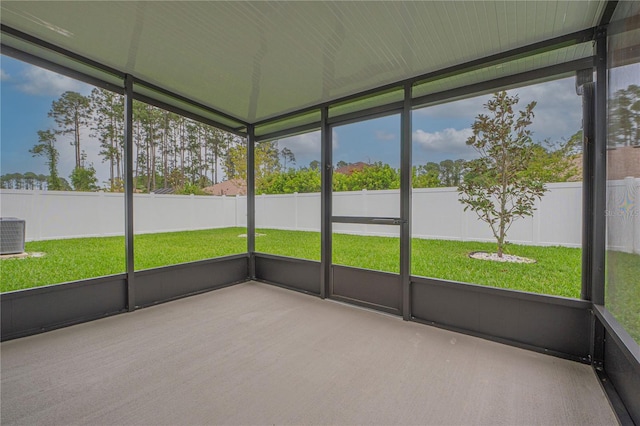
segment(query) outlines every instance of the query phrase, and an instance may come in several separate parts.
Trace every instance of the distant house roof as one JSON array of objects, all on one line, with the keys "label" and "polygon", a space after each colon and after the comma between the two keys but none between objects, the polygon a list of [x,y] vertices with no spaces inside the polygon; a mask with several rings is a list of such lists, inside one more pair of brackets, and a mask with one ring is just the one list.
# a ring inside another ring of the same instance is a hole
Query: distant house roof
[{"label": "distant house roof", "polygon": [[355,162],[357,163],[352,163],[338,168],[333,172],[346,175],[350,175],[354,173],[356,171],[360,171],[369,166],[369,165],[363,162]]},{"label": "distant house roof", "polygon": [[640,146],[627,146],[610,149],[607,152],[607,180],[620,180],[629,177],[633,177],[640,178]]},{"label": "distant house roof", "polygon": [[[640,146],[626,146],[607,149],[607,180],[621,180],[627,177],[631,177],[640,178]],[[572,161],[578,171],[576,175],[569,178],[568,181],[582,181],[582,173],[583,161],[582,154],[578,154]]]},{"label": "distant house roof", "polygon": [[247,185],[245,179],[234,179],[222,182],[205,188],[204,187],[203,191],[212,195],[219,195],[217,196],[225,195],[230,196],[243,195],[247,195]]}]

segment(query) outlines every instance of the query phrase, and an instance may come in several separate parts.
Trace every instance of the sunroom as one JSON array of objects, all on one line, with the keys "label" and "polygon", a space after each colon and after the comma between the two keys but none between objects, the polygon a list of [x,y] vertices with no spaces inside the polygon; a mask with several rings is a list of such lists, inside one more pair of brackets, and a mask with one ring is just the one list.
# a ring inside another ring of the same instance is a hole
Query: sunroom
[{"label": "sunroom", "polygon": [[[608,1],[181,2],[3,1],[1,6],[2,56],[2,240],[10,241],[6,226],[21,225],[26,247],[1,259],[2,423],[169,424],[579,424],[640,424],[640,3]],[[494,250],[496,233],[469,202],[470,165],[488,152],[470,142],[499,94],[520,101],[513,110],[533,109],[526,140],[537,140],[524,174],[545,170],[544,188],[508,231],[505,253],[525,263],[475,259],[471,255]],[[12,95],[50,92],[53,86],[65,87],[36,107]],[[20,158],[40,162],[50,175],[19,174]],[[37,114],[38,131],[22,119]],[[84,113],[68,106],[86,101]]]}]

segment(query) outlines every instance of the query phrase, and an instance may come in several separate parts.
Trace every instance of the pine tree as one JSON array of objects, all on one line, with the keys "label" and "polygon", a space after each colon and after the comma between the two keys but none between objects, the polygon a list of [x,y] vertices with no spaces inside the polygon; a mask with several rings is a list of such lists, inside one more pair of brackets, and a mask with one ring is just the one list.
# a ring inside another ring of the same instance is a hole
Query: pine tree
[{"label": "pine tree", "polygon": [[57,135],[73,135],[73,140],[71,143],[75,150],[76,168],[83,167],[82,161],[81,138],[81,130],[85,127],[89,127],[92,116],[91,104],[89,98],[76,92],[66,91],[58,100],[53,102],[51,109],[47,115],[54,120],[58,126]]},{"label": "pine tree", "polygon": [[38,143],[29,150],[34,156],[41,156],[45,157],[47,166],[49,167],[49,175],[47,183],[47,188],[50,190],[64,190],[63,186],[58,175],[57,167],[58,163],[59,155],[58,151],[55,147],[56,138],[54,133],[49,130],[38,130]]}]

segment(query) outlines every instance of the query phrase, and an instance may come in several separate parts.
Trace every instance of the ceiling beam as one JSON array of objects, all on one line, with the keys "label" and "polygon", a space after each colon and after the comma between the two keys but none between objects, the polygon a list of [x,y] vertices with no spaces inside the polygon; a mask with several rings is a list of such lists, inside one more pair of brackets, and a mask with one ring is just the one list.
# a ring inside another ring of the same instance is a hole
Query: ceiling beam
[{"label": "ceiling beam", "polygon": [[0,32],[50,51],[73,60],[111,75],[116,76],[124,81],[125,73],[70,51],[23,32],[10,27],[4,24],[0,24]]},{"label": "ceiling beam", "polygon": [[381,86],[318,104],[275,116],[255,122],[256,126],[282,120],[294,115],[297,115],[357,99],[383,93],[392,89],[400,89],[407,83],[412,84],[436,80],[484,68],[507,61],[529,56],[593,40],[595,36],[595,28],[587,29],[531,44],[460,64]]},{"label": "ceiling beam", "polygon": [[617,0],[608,0],[604,10],[603,14],[599,23],[599,26],[604,26],[608,25],[610,21],[617,6],[618,2]]},{"label": "ceiling beam", "polygon": [[123,87],[89,75],[87,74],[53,62],[4,44],[0,44],[0,54],[6,55],[15,59],[58,73],[85,83],[99,87],[123,95],[125,91]]},{"label": "ceiling beam", "polygon": [[482,82],[472,84],[414,98],[412,101],[413,108],[419,108],[475,94],[486,93],[498,89],[521,84],[526,82],[548,78],[557,75],[573,72],[584,69],[589,69],[594,67],[594,56],[537,69]]},{"label": "ceiling beam", "polygon": [[[122,80],[122,87],[115,90],[114,84],[104,80],[42,58],[31,53],[25,52],[18,48],[7,46],[5,42],[2,46],[4,51],[11,56],[24,61],[82,81],[120,93],[124,93],[124,79],[126,73],[65,49],[43,40],[0,23],[0,32],[66,58]],[[184,103],[191,105],[208,113],[219,116],[239,124],[237,129],[217,122],[216,127],[232,128],[235,134],[248,125],[246,121],[189,99],[185,97],[133,76],[135,83]],[[200,115],[190,113],[196,120],[206,122],[211,120]],[[166,102],[160,101],[167,105]]]}]

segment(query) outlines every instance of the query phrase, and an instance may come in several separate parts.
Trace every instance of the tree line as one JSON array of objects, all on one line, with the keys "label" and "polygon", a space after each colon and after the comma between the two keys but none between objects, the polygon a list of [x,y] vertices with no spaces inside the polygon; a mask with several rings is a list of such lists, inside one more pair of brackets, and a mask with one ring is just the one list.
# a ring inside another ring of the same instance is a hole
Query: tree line
[{"label": "tree line", "polygon": [[[49,176],[42,174],[38,174],[30,171],[23,173],[7,173],[0,176],[0,187],[4,189],[44,190],[48,189]],[[66,179],[61,178],[60,181],[61,186],[66,190],[72,190]]]},{"label": "tree line", "polygon": [[[554,182],[581,181],[581,164],[579,164],[579,153],[581,149],[582,132],[578,131],[571,138],[555,143],[547,141],[532,145],[527,158],[527,168],[519,173],[540,180],[545,183]],[[296,169],[278,170],[265,174],[256,174],[256,194],[278,194],[321,192],[321,174],[319,161],[313,161],[307,166]],[[348,173],[333,172],[332,191],[384,190],[400,188],[400,170],[382,162],[375,162]],[[447,159],[438,163],[432,162],[412,167],[412,188],[458,187],[463,183],[465,176],[469,173],[471,162],[461,159],[453,160]],[[334,166],[334,170],[352,164],[341,161]]]},{"label": "tree line", "polygon": [[[124,187],[124,99],[121,95],[96,87],[88,96],[68,90],[52,103],[48,116],[55,123],[54,127],[37,131],[37,141],[29,151],[35,157],[44,158],[49,170],[48,176],[30,173],[1,175],[0,183],[3,188],[93,191],[100,189],[108,191],[121,192]],[[205,194],[204,189],[223,180],[238,179],[246,180],[247,158],[246,139],[142,102],[133,101],[134,187],[137,192],[149,193],[162,188],[171,188],[175,193],[190,194]],[[287,147],[280,148],[276,140],[256,144],[255,153],[256,192],[266,194],[320,191],[320,162],[314,160],[306,166],[298,166],[293,152]],[[560,182],[572,179],[579,175],[574,159],[581,143],[581,135],[579,131],[568,140],[553,144],[547,141],[538,145],[536,155],[530,166],[545,171],[545,182]],[[352,191],[364,189],[398,189],[400,184],[400,170],[378,161],[347,174],[334,173],[333,186],[334,191]],[[412,179],[414,188],[442,187],[454,187],[459,185],[465,173],[465,160],[448,160],[413,166]],[[107,164],[108,180],[99,186],[94,163],[87,158],[88,144],[98,144],[98,160]],[[66,145],[72,147],[75,164],[67,180],[59,174],[60,152]],[[348,164],[340,160],[335,166],[339,168]]]},{"label": "tree line", "polygon": [[[123,191],[124,176],[124,96],[102,89],[96,88],[87,96],[71,91],[64,92],[59,99],[53,101],[47,116],[55,123],[54,127],[37,131],[37,141],[29,151],[35,157],[42,157],[48,166],[49,174],[41,187],[51,190],[61,190],[92,191],[102,189],[109,191]],[[151,192],[160,188],[171,188],[179,192],[193,187],[200,188],[219,182],[221,172],[233,172],[241,167],[230,154],[236,145],[244,144],[244,139],[224,131],[138,101],[133,101],[134,186],[138,192]],[[99,161],[107,164],[109,176],[103,187],[99,187],[94,163],[87,158],[88,144],[97,144]],[[66,142],[72,147],[75,163],[68,182],[59,174],[60,152]],[[6,177],[5,185],[13,187],[25,187],[19,179]]]},{"label": "tree line", "polygon": [[640,86],[636,85],[630,85],[625,89],[620,89],[615,92],[609,103],[609,134],[608,143],[610,147],[621,146],[640,146]]}]

